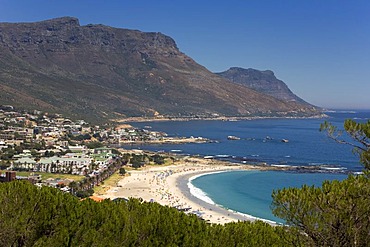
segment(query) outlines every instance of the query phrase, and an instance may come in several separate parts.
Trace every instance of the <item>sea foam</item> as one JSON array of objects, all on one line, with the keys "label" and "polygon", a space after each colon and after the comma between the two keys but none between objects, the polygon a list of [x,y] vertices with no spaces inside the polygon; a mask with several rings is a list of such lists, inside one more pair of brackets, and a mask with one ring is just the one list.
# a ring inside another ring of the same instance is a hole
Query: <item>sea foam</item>
[{"label": "sea foam", "polygon": [[196,187],[191,183],[193,180],[203,176],[211,175],[221,173],[228,172],[230,171],[216,171],[214,172],[204,173],[193,176],[189,178],[187,185],[192,195],[201,200],[212,205],[214,205],[233,213],[240,215],[248,219],[249,220],[260,220],[267,223],[274,225],[281,225],[281,223],[274,221],[258,217],[253,216],[248,214],[239,212],[228,208],[222,205],[218,204],[217,204],[202,190]]},{"label": "sea foam", "polygon": [[189,189],[191,194],[197,198],[207,203],[214,205],[216,205],[214,201],[202,190],[196,187],[191,183],[192,181],[193,180],[199,177],[208,175],[213,174],[224,172],[225,171],[217,171],[219,172],[214,172],[204,173],[193,176],[189,178],[187,185]]}]

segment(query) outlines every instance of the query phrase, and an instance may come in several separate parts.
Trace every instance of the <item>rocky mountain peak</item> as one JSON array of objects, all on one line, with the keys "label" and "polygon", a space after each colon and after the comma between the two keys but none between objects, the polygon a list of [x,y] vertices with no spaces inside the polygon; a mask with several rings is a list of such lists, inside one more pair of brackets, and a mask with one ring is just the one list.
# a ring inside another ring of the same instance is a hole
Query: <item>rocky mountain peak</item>
[{"label": "rocky mountain peak", "polygon": [[56,18],[48,20],[41,21],[40,23],[51,24],[63,26],[80,26],[79,19],[74,17],[58,17],[60,18]]},{"label": "rocky mountain peak", "polygon": [[232,67],[226,71],[218,73],[217,74],[233,82],[244,86],[257,91],[284,101],[293,101],[302,103],[308,105],[312,106],[294,94],[283,81],[277,79],[273,71],[267,70],[262,71],[250,68],[246,69],[237,67]]},{"label": "rocky mountain peak", "polygon": [[[155,116],[159,115],[175,117],[246,116],[300,116],[316,114],[316,111],[296,102],[285,102],[232,82],[214,74],[180,51],[172,38],[158,32],[145,32],[92,24],[81,26],[77,18],[63,17],[34,23],[0,23],[0,104],[11,105],[21,108],[42,110],[63,113],[69,116],[76,116],[95,121],[119,118],[126,116]],[[266,76],[272,72],[260,75],[257,73],[251,77]]]}]

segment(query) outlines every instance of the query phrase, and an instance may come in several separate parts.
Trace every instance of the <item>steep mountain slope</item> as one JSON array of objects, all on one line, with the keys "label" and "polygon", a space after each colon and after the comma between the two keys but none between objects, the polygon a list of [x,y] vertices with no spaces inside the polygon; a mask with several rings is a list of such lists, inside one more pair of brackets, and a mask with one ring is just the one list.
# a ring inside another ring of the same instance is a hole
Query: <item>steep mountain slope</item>
[{"label": "steep mountain slope", "polygon": [[293,101],[308,105],[311,105],[302,99],[295,95],[288,87],[284,82],[276,78],[273,72],[269,70],[262,71],[254,69],[248,68],[248,69],[233,67],[223,72],[215,73],[235,83],[243,85],[247,87],[255,90],[262,93],[284,101]]},{"label": "steep mountain slope", "polygon": [[285,102],[236,84],[212,73],[179,51],[173,39],[160,33],[146,33],[134,30],[121,29],[100,25],[91,25],[81,26],[76,18],[65,17],[34,23],[0,23],[0,104],[10,104],[18,107],[63,113],[71,117],[82,117],[91,121],[99,121],[127,116],[152,116],[161,115],[178,117],[191,116],[208,116],[222,115],[227,116],[276,115],[309,115],[316,114],[316,110],[296,102]]}]

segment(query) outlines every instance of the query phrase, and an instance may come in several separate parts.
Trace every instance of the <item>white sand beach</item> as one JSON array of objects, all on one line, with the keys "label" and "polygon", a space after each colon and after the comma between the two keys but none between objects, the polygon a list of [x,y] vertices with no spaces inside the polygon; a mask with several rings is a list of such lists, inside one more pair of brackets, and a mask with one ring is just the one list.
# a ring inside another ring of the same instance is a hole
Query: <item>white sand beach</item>
[{"label": "white sand beach", "polygon": [[207,160],[199,158],[189,158],[178,161],[177,164],[168,166],[148,166],[144,167],[139,170],[135,170],[129,171],[127,175],[120,180],[117,187],[112,187],[101,196],[112,199],[119,197],[128,198],[141,198],[145,201],[157,202],[161,204],[179,208],[186,209],[188,213],[193,213],[212,223],[224,224],[229,222],[249,220],[255,220],[254,218],[232,212],[217,206],[205,202],[192,195],[187,185],[189,178],[196,175],[205,173],[243,169],[258,169],[254,166],[228,165],[224,162],[220,162],[212,160]]}]

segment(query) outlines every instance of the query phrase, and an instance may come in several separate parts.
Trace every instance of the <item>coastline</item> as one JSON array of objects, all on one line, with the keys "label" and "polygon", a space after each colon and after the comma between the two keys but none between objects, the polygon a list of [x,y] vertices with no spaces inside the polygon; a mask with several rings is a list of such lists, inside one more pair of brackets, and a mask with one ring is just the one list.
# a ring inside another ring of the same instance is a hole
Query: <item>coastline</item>
[{"label": "coastline", "polygon": [[212,141],[208,139],[201,137],[183,137],[179,138],[171,137],[166,137],[161,140],[155,140],[135,141],[128,141],[130,140],[124,141],[120,141],[119,144],[122,145],[150,145],[169,144],[177,144],[196,143],[206,143]]},{"label": "coastline", "polygon": [[[208,203],[194,196],[190,191],[188,186],[189,180],[195,176],[200,176],[216,172],[224,172],[238,170],[261,170],[261,167],[246,165],[237,165],[224,162],[211,161],[198,158],[190,158],[185,160],[181,160],[178,164],[166,166],[148,166],[140,170],[128,171],[129,175],[124,177],[117,183],[117,187],[112,187],[101,195],[104,198],[114,199],[117,198],[141,198],[145,201],[150,202],[156,202],[165,206],[175,207],[182,211],[195,214],[210,223],[223,224],[231,222],[244,221],[254,221],[258,218],[251,216],[228,210],[217,205]],[[268,223],[274,225],[274,222],[262,219],[258,219]]]},{"label": "coastline", "polygon": [[[208,202],[208,200],[201,199],[197,197],[196,193],[192,193],[190,187],[189,189],[189,184],[192,180],[201,176],[211,175],[217,173],[228,172],[232,170],[219,170],[221,171],[207,172],[202,172],[179,176],[176,181],[177,185],[181,192],[187,199],[192,201],[203,208],[203,209],[208,211],[209,214],[215,213],[221,217],[217,219],[218,222],[213,221],[208,218],[209,222],[214,223],[219,223],[223,224],[231,222],[244,221],[254,221],[259,220],[263,221],[272,225],[277,225],[278,223],[269,220],[256,217],[246,214],[238,212],[225,208],[220,205],[216,204],[212,201],[212,203]],[[245,170],[253,170],[251,169],[242,169]]]},{"label": "coastline", "polygon": [[228,116],[210,117],[131,117],[119,119],[111,119],[111,121],[122,124],[124,123],[147,122],[154,122],[177,121],[193,121],[197,120],[206,121],[210,120],[211,121],[234,121],[247,120],[270,119],[313,119],[328,118],[329,116],[324,113],[320,113],[310,116],[283,116],[285,115],[279,116],[232,116],[226,117]]}]

